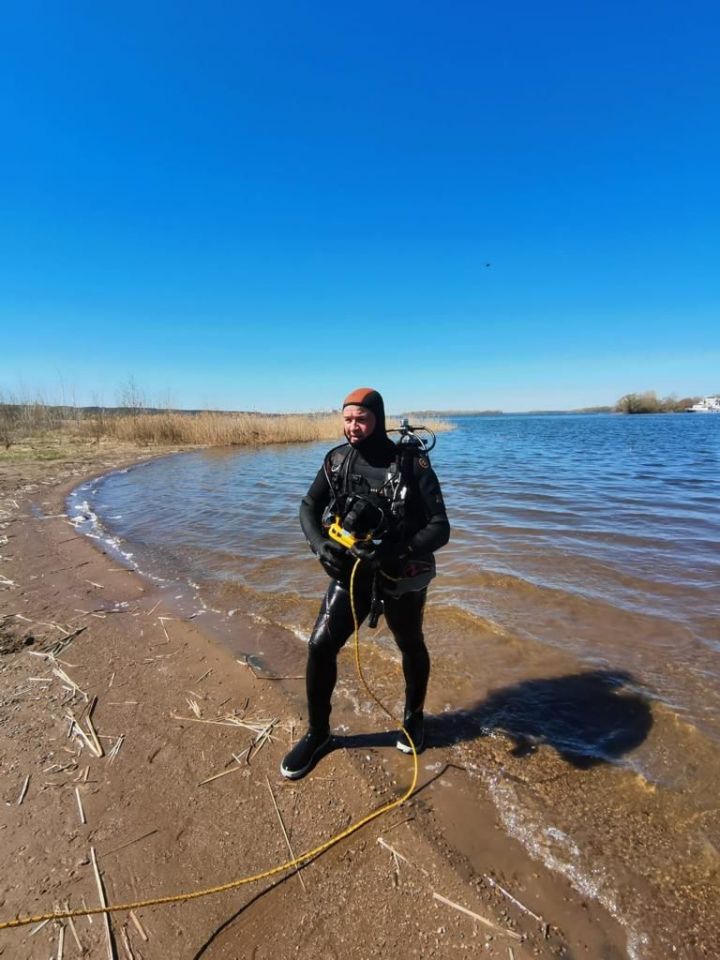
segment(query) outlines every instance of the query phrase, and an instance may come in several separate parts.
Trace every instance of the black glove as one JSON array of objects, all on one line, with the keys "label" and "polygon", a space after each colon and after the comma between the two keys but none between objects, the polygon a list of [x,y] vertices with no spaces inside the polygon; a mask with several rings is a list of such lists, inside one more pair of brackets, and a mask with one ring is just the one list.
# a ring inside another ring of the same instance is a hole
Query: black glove
[{"label": "black glove", "polygon": [[347,576],[348,572],[348,557],[346,548],[330,540],[324,540],[318,547],[316,553],[319,560],[328,575],[337,580],[341,580]]},{"label": "black glove", "polygon": [[370,541],[356,543],[349,552],[356,558],[360,559],[367,568],[375,570],[388,563],[400,561],[407,553],[407,549],[395,542],[384,541],[376,546]]}]

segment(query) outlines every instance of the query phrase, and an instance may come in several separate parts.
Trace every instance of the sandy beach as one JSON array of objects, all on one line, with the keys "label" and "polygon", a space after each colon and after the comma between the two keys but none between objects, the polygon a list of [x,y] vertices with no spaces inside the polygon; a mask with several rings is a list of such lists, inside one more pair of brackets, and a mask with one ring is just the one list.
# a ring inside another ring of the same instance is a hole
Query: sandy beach
[{"label": "sandy beach", "polygon": [[[0,463],[0,746],[4,808],[0,834],[5,868],[0,886],[0,920],[99,904],[94,857],[110,904],[194,891],[254,874],[315,847],[367,813],[401,795],[411,780],[411,763],[393,748],[387,720],[376,711],[304,780],[289,784],[279,776],[279,760],[302,727],[302,680],[258,677],[194,620],[181,620],[153,586],[78,534],[65,515],[65,496],[81,480],[147,457],[147,450],[86,446],[82,455],[49,462],[33,460]],[[101,916],[0,931],[0,956],[30,958],[87,956],[140,958],[455,957],[462,953],[515,960],[543,957],[628,957],[627,934],[600,905],[575,891],[568,880],[537,863],[503,829],[490,798],[445,747],[421,755],[419,789],[406,804],[366,826],[296,872],[194,901],[113,914],[109,937]],[[349,649],[340,668],[350,678],[354,667]],[[253,627],[238,617],[239,633]],[[373,656],[368,656],[368,677],[372,684]]]}]

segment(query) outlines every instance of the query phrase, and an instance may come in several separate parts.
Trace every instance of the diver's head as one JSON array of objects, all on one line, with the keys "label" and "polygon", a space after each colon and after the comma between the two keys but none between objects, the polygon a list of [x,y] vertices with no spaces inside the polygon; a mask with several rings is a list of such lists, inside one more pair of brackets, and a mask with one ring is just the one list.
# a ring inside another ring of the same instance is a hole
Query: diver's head
[{"label": "diver's head", "polygon": [[361,387],[351,392],[345,399],[343,403],[343,416],[345,436],[352,446],[360,446],[371,438],[386,439],[384,402],[379,392],[371,388]]}]

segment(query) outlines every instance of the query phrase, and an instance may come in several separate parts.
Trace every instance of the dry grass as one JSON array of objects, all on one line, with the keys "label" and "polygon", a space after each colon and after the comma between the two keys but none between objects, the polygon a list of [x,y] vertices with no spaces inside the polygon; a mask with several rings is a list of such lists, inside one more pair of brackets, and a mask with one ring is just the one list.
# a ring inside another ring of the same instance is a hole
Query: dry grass
[{"label": "dry grass", "polygon": [[[66,455],[68,447],[96,443],[150,447],[184,447],[245,446],[326,440],[340,442],[343,436],[341,413],[297,414],[280,415],[208,411],[194,412],[146,410],[124,411],[47,407],[41,404],[15,406],[0,403],[0,445],[5,448],[1,455],[6,460],[41,459],[59,459]],[[435,432],[452,429],[452,425],[444,421],[421,420]],[[388,427],[398,426],[399,421],[389,418]]]},{"label": "dry grass", "polygon": [[[175,446],[179,445],[210,446],[254,445],[330,439],[342,436],[341,420],[337,414],[276,416],[257,414],[206,412],[191,414],[176,412],[163,412],[105,418],[104,435],[116,440],[134,442],[143,445]],[[93,437],[95,425],[88,424],[88,433]]]}]

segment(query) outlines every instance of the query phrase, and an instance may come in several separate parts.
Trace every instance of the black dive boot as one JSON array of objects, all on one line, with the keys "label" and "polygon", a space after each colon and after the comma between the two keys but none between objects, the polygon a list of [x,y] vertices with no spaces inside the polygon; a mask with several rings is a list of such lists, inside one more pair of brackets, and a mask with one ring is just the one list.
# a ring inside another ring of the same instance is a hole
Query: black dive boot
[{"label": "black dive boot", "polygon": [[331,739],[329,730],[319,732],[309,729],[307,733],[301,738],[284,758],[280,767],[280,772],[285,778],[293,780],[301,778],[307,774],[321,757]]},{"label": "black dive boot", "polygon": [[[410,711],[406,709],[404,715],[403,725],[413,742],[417,754],[421,753],[424,748],[425,739],[424,728],[424,717],[422,709],[414,711]],[[405,733],[402,730],[399,734],[396,744],[397,749],[407,754],[412,754],[412,748]]]}]

